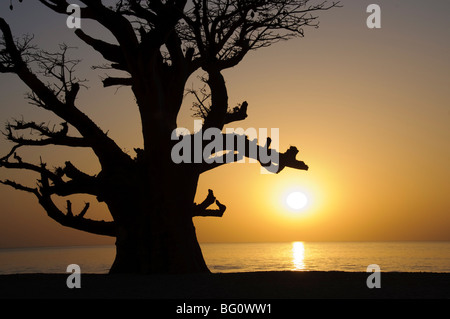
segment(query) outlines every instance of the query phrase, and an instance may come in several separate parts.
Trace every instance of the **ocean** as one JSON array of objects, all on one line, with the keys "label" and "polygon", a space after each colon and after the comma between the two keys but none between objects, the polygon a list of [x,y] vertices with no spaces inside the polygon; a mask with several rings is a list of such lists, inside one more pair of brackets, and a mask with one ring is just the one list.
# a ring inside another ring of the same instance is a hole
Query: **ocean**
[{"label": "ocean", "polygon": [[[206,262],[213,273],[225,273],[267,271],[334,271],[365,272],[368,266],[375,264],[384,272],[443,272],[450,273],[450,242],[285,242],[282,243],[205,243],[201,245]],[[82,247],[52,247],[0,249],[0,274],[39,273],[66,273],[68,264],[79,264],[82,273],[103,274],[107,273],[114,259],[115,251],[114,246],[84,246]]]}]

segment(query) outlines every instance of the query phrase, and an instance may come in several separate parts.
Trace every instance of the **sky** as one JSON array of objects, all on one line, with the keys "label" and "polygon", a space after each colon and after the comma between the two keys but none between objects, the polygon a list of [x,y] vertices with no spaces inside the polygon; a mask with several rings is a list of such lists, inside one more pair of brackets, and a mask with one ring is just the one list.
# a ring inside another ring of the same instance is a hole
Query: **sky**
[{"label": "sky", "polygon": [[[261,174],[260,164],[246,163],[230,164],[203,174],[200,179],[196,200],[203,201],[210,187],[227,209],[223,218],[195,218],[195,225],[199,242],[345,241],[392,241],[450,240],[450,115],[450,36],[450,1],[386,0],[355,1],[343,0],[344,7],[320,13],[320,28],[305,30],[305,37],[294,39],[252,52],[236,67],[224,72],[231,106],[247,101],[249,105],[247,121],[232,123],[231,128],[279,128],[279,149],[283,152],[293,144],[300,149],[298,157],[310,166],[309,171],[286,169],[279,174]],[[83,59],[77,70],[79,77],[88,79],[89,88],[80,91],[78,105],[129,154],[142,143],[137,109],[129,89],[102,88],[100,79],[105,72],[91,70],[91,66],[102,63],[100,55],[81,43],[65,25],[65,17],[52,13],[34,0],[19,4],[16,0],[14,10],[10,11],[6,2],[0,6],[0,15],[10,24],[15,35],[34,34],[35,43],[49,50],[57,50],[61,41],[77,48],[72,55]],[[113,239],[64,228],[48,217],[32,195],[0,185],[0,247],[91,245],[115,243]],[[15,118],[59,124],[60,120],[28,104],[24,97],[27,89],[13,74],[0,74],[0,123]],[[38,163],[40,157],[57,165],[67,160],[94,175],[100,168],[90,152],[63,148],[42,150],[29,148],[20,152],[24,159]],[[380,4],[381,11],[381,29],[368,29],[366,7],[372,3]],[[286,197],[295,190],[304,193],[308,200],[307,207],[295,212],[285,204]],[[91,208],[85,217],[109,220],[106,207],[90,198]],[[179,117],[179,126],[191,129],[194,121],[188,99]],[[35,177],[0,169],[0,178],[34,183]],[[73,197],[74,210],[83,208],[85,197]],[[82,21],[82,26],[89,33],[101,32],[89,22]],[[11,144],[4,140],[0,144],[0,154],[8,154]],[[186,85],[190,86],[197,81],[194,75]]]}]

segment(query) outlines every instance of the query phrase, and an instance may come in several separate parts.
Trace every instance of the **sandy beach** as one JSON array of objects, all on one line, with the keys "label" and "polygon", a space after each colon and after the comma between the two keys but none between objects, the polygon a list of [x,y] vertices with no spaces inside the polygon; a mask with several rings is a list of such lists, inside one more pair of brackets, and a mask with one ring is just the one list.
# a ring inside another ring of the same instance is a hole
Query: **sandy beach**
[{"label": "sandy beach", "polygon": [[340,272],[256,272],[248,273],[185,275],[148,275],[150,276],[81,274],[81,289],[69,289],[66,284],[69,274],[32,274],[0,275],[0,299],[155,299],[159,300],[166,299],[188,300],[201,299],[335,299],[450,299],[450,273],[405,273],[389,272],[381,273],[381,288],[369,289],[365,283],[370,273]]}]

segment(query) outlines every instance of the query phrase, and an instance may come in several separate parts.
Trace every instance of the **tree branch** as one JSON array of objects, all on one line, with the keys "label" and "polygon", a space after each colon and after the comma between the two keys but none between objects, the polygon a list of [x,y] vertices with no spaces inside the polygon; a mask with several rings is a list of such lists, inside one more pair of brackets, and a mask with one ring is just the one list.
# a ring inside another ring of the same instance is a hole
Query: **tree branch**
[{"label": "tree branch", "polygon": [[132,84],[132,78],[122,78],[112,77],[108,77],[103,80],[103,86],[106,87],[117,86],[115,85],[124,86],[131,86]]},{"label": "tree branch", "polygon": [[[57,13],[64,14],[68,15],[67,9],[70,4],[70,3],[64,0],[39,0],[39,3],[40,2],[50,9]],[[80,8],[81,12],[80,12],[82,17],[85,18],[91,18],[92,14],[89,8],[85,7]]]},{"label": "tree branch", "polygon": [[213,128],[217,128],[221,130],[225,123],[225,118],[227,117],[228,103],[228,93],[226,85],[225,80],[219,69],[213,65],[209,65],[205,70],[207,71],[209,77],[207,83],[210,88],[211,92],[211,106],[207,115],[204,121],[204,129]]},{"label": "tree branch", "polygon": [[[7,123],[6,126],[6,132],[4,134],[8,140],[17,144],[16,148],[23,146],[39,146],[54,145],[74,147],[88,147],[91,145],[86,138],[68,136],[68,123],[66,122],[61,123],[62,128],[58,131],[48,128],[44,123],[38,124],[34,122],[26,122],[23,120],[15,120],[15,124]],[[45,136],[46,138],[37,139],[25,138],[22,136],[17,136],[13,133],[20,131],[24,131],[29,130],[32,136],[35,130],[41,136]]]},{"label": "tree branch", "polygon": [[244,0],[236,0],[234,1],[194,1],[194,6],[184,14],[183,18],[190,29],[190,33],[183,32],[186,43],[195,43],[202,60],[202,66],[213,61],[220,70],[233,67],[239,63],[249,51],[269,46],[280,41],[296,37],[304,37],[303,27],[318,27],[317,18],[313,13],[330,9],[334,7],[339,7],[339,1],[329,3],[325,1],[315,5],[309,5],[311,0],[290,0],[276,1],[256,0],[252,1]]},{"label": "tree branch", "polygon": [[[201,203],[200,204],[196,204],[194,203],[193,213],[193,217],[222,217],[226,209],[226,206],[220,203],[215,197],[212,190],[208,190],[208,195],[205,200]],[[208,209],[209,205],[210,206],[215,203],[218,207],[220,209]]]},{"label": "tree branch", "polygon": [[66,89],[67,85],[63,83],[66,93],[66,99],[65,103],[58,98],[57,93],[47,86],[31,71],[14,42],[10,28],[4,19],[0,18],[0,29],[3,34],[5,49],[13,65],[14,71],[19,77],[33,92],[32,98],[37,105],[51,111],[68,123],[74,126],[89,143],[89,145],[97,156],[103,167],[117,165],[117,161],[124,163],[132,161],[130,157],[119,148],[114,141],[107,136],[90,118],[75,107],[74,103],[76,94],[80,86],[74,86],[70,89]]},{"label": "tree branch", "polygon": [[0,183],[11,187],[17,190],[23,191],[27,192],[32,193],[37,196],[39,195],[37,188],[33,188],[25,186],[19,183],[9,180],[0,180]]},{"label": "tree branch", "polygon": [[247,102],[243,102],[241,106],[236,106],[232,111],[228,111],[225,116],[224,123],[225,125],[234,122],[243,120],[247,118],[248,117],[247,112],[248,104]]},{"label": "tree branch", "polygon": [[297,148],[292,145],[286,152],[282,153],[270,148],[271,139],[267,137],[266,146],[261,146],[257,144],[257,139],[249,140],[248,136],[234,133],[230,133],[228,134],[222,134],[217,138],[222,138],[222,147],[214,148],[214,153],[227,152],[221,156],[213,158],[208,162],[202,162],[200,172],[202,173],[226,164],[236,162],[242,160],[244,157],[258,161],[265,169],[272,173],[280,173],[283,169],[287,167],[300,170],[308,170],[309,168],[304,162],[296,159],[296,156],[299,152]]},{"label": "tree branch", "polygon": [[[114,222],[99,221],[83,218],[89,208],[90,204],[86,203],[84,207],[78,215],[74,215],[72,209],[72,204],[68,199],[67,204],[67,213],[65,214],[60,210],[57,207],[52,200],[49,194],[45,191],[40,191],[36,188],[31,188],[10,180],[6,180],[4,181],[0,180],[0,183],[12,187],[17,190],[28,192],[34,194],[43,208],[47,211],[48,216],[60,224],[67,227],[99,235],[115,237],[116,235],[116,228]],[[44,180],[43,182],[44,186],[46,183]]]},{"label": "tree branch", "polygon": [[40,195],[38,198],[40,204],[45,210],[50,218],[51,218],[63,226],[87,232],[94,234],[107,236],[114,237],[116,236],[116,228],[114,222],[99,221],[85,218],[84,217],[89,207],[89,203],[86,203],[84,208],[78,215],[74,215],[72,211],[72,205],[70,201],[67,201],[67,213],[65,214],[60,210],[57,207],[51,199],[50,196],[44,196]]},{"label": "tree branch", "polygon": [[126,69],[125,57],[124,57],[120,47],[116,45],[111,44],[101,40],[95,39],[86,34],[80,29],[76,29],[75,34],[82,40],[89,45],[95,50],[101,54],[107,61],[113,62],[120,65],[122,69]]},{"label": "tree branch", "polygon": [[[61,196],[67,196],[75,194],[87,194],[95,196],[101,201],[100,183],[97,177],[91,176],[77,169],[72,163],[68,161],[65,163],[65,167],[59,167],[53,172],[46,168],[46,164],[42,162],[38,165],[25,162],[19,157],[15,151],[20,145],[16,145],[8,155],[0,159],[0,167],[11,169],[25,170],[37,173],[41,176],[41,192],[44,192],[49,195],[54,194]],[[17,162],[10,162],[9,160],[12,155]],[[14,182],[9,181],[8,185],[13,186],[18,186],[13,184]],[[71,180],[65,182],[63,178],[65,176]],[[52,184],[49,183],[50,180]]]},{"label": "tree branch", "polygon": [[[18,162],[17,163],[13,163],[8,161],[8,157],[5,157],[0,160],[0,167],[8,168],[9,169],[15,169],[32,171],[40,174],[41,175],[55,183],[61,183],[63,182],[60,176],[46,169],[46,164],[41,162],[40,166],[29,163],[23,162],[21,158],[18,158]],[[12,154],[8,155],[11,156]]]}]

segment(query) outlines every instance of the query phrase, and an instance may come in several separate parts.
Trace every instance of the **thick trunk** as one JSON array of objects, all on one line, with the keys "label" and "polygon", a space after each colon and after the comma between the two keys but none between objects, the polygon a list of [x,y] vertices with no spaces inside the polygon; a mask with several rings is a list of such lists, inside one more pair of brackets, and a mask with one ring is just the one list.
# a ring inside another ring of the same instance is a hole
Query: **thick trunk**
[{"label": "thick trunk", "polygon": [[191,218],[191,222],[181,223],[174,223],[171,225],[162,225],[155,231],[156,227],[150,224],[137,225],[129,229],[122,227],[117,238],[116,245],[116,256],[113,264],[110,270],[110,274],[127,273],[137,273],[141,274],[162,273],[200,273],[209,271],[203,258],[202,252],[197,240],[194,226]]},{"label": "thick trunk", "polygon": [[171,172],[162,169],[158,172],[151,172],[151,178],[143,178],[145,182],[139,182],[129,183],[106,202],[117,226],[116,257],[110,273],[196,273],[209,271],[204,260],[197,238],[192,218],[193,212],[193,202],[197,185],[198,175],[190,173],[185,170],[172,167]]}]

